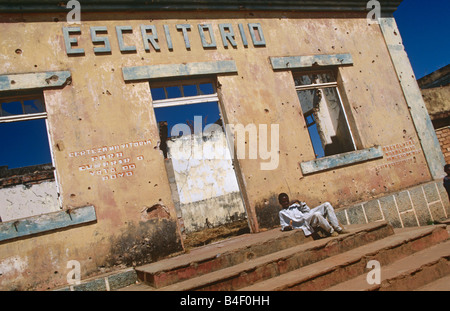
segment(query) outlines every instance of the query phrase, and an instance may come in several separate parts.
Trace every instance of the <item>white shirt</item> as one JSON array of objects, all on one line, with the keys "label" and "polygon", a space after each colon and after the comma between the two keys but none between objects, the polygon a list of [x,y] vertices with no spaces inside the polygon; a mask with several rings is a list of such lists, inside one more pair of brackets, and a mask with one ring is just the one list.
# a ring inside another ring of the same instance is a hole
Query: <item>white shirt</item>
[{"label": "white shirt", "polygon": [[282,230],[290,225],[291,220],[292,222],[292,229],[302,229],[305,235],[306,236],[311,235],[314,231],[307,220],[311,215],[311,209],[302,201],[301,204],[295,203],[291,205],[286,209],[284,209],[279,212],[280,222]]}]

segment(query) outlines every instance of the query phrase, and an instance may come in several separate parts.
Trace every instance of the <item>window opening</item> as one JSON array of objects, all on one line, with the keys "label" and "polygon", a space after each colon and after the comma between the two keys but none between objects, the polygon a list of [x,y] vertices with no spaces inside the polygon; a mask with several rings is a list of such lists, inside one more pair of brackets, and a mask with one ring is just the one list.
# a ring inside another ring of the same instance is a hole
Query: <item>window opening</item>
[{"label": "window opening", "polygon": [[[191,240],[192,234],[200,234],[206,229],[213,229],[220,226],[239,226],[239,232],[249,232],[246,213],[225,132],[222,121],[222,116],[215,87],[211,81],[199,81],[185,80],[176,82],[158,83],[151,83],[150,87],[155,115],[160,135],[160,148],[164,154],[166,170],[171,184],[172,195],[180,222],[185,225],[180,229],[187,234],[185,246],[197,238],[201,239],[201,234]],[[183,128],[188,131],[178,131]]]},{"label": "window opening", "polygon": [[340,96],[336,79],[332,72],[317,72],[315,73],[305,73],[294,77],[295,86],[305,120],[315,154],[316,158],[318,158],[356,150],[354,139],[349,126],[347,116]]},{"label": "window opening", "polygon": [[[58,211],[62,208],[58,188],[54,171],[47,127],[47,115],[42,94],[22,94],[21,96],[7,97],[0,97],[0,139],[2,146],[0,154],[0,177],[6,182],[0,191],[4,194],[0,196],[0,216],[3,221],[9,221],[26,218]],[[44,200],[35,198],[46,198]]]},{"label": "window opening", "polygon": [[52,163],[46,121],[47,115],[42,95],[30,95],[19,97],[8,97],[0,98],[0,135],[3,147],[0,156],[0,166],[7,166],[9,169],[35,165]]},{"label": "window opening", "polygon": [[[180,124],[185,124],[189,126],[192,135],[195,130],[200,131],[204,131],[207,126],[211,124],[217,124],[222,126],[221,116],[219,111],[217,94],[212,83],[200,83],[198,84],[182,84],[151,88],[151,92],[153,101],[153,106],[155,109],[155,114],[160,132],[161,142],[160,147],[165,148],[167,147],[163,139],[170,139],[173,126]],[[201,127],[194,128],[195,120],[201,120]],[[161,149],[166,156],[167,151]]]}]

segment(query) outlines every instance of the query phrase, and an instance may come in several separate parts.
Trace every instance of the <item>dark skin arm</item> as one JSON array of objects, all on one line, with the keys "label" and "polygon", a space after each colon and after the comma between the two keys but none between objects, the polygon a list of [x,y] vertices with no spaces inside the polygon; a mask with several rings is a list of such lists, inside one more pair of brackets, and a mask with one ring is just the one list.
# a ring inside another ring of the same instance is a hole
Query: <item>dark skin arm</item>
[{"label": "dark skin arm", "polygon": [[282,231],[289,231],[293,230],[292,224],[292,220],[291,219],[290,224],[291,225],[284,227]]}]

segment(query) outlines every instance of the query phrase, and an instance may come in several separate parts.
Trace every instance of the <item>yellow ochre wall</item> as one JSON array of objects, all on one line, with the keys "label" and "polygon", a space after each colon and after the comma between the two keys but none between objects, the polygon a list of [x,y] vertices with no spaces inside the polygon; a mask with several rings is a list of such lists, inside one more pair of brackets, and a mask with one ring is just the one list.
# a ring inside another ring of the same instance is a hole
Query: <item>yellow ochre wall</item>
[{"label": "yellow ochre wall", "polygon": [[[239,159],[238,173],[250,224],[254,232],[276,226],[278,221],[278,193],[285,192],[314,206],[327,200],[337,208],[432,180],[396,74],[379,26],[367,24],[365,14],[336,13],[192,12],[165,13],[145,12],[124,14],[104,13],[83,13],[80,24],[68,25],[63,14],[0,15],[0,74],[66,70],[71,72],[71,82],[63,87],[44,91],[50,137],[63,209],[94,205],[97,217],[97,222],[72,228],[0,243],[0,265],[10,267],[0,280],[0,289],[45,289],[66,284],[67,264],[68,260],[79,260],[82,268],[82,278],[98,273],[100,267],[144,264],[183,250],[162,153],[157,146],[159,138],[148,81],[123,82],[122,67],[235,60],[237,73],[217,76],[218,93],[226,124],[279,124],[279,166],[274,170],[260,171],[260,164],[267,160]],[[395,162],[388,157],[306,176],[302,175],[299,162],[314,160],[314,154],[295,90],[291,70],[273,71],[268,57],[332,54],[351,54],[354,65],[338,67],[340,89],[353,131],[357,133],[358,150],[381,145],[385,152],[401,148],[403,144],[413,145],[419,152],[402,162]],[[132,176],[106,180],[82,168],[93,163],[88,150],[130,159]],[[89,30],[90,26],[106,26],[109,33],[97,35],[109,37],[112,52],[103,55],[94,54]],[[248,47],[243,46],[237,24],[261,23],[266,46],[254,47],[246,27]],[[141,24],[156,25],[161,51],[144,51],[140,29]],[[71,35],[85,51],[85,55],[67,56],[62,27],[81,27],[81,34]],[[197,24],[212,24],[218,47],[203,49],[197,29]],[[137,46],[137,53],[123,53],[119,51],[115,26],[132,26],[133,33],[124,33],[125,44]],[[223,47],[218,24],[232,23],[238,47]],[[190,24],[189,37],[191,48],[186,49],[181,31],[176,31],[175,24]],[[163,203],[168,209],[149,219],[144,210],[157,203]],[[174,48],[169,52],[162,25],[169,25]]]}]

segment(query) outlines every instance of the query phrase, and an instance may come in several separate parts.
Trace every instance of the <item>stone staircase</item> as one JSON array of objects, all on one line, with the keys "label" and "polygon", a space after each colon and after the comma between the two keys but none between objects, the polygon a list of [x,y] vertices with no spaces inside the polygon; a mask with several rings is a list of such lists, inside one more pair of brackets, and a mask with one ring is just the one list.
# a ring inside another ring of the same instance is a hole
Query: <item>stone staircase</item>
[{"label": "stone staircase", "polygon": [[[187,253],[150,264],[135,268],[139,283],[119,289],[125,291],[257,291],[322,290],[336,291],[351,290],[450,290],[450,240],[446,224],[400,229],[395,229],[385,221],[367,224],[345,226],[350,233],[316,240],[311,237],[305,237],[301,230],[282,232],[278,229],[255,234],[247,234],[194,249]],[[372,261],[379,264],[379,271],[367,264]],[[378,275],[380,280],[371,278]]]}]

